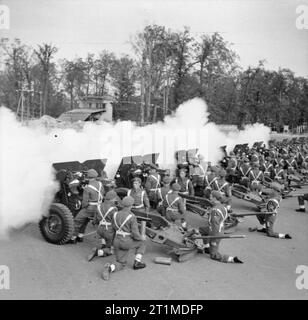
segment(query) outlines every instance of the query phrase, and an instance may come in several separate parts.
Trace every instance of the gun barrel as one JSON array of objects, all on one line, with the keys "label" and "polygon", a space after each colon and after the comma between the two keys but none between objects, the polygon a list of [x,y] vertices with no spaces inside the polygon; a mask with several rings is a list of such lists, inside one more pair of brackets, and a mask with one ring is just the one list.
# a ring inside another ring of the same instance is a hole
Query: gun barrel
[{"label": "gun barrel", "polygon": [[232,213],[231,216],[233,217],[237,217],[252,216],[260,214],[271,215],[274,213],[272,212],[247,212],[243,213]]},{"label": "gun barrel", "polygon": [[193,239],[231,239],[244,238],[247,236],[243,235],[221,235],[219,236],[192,236]]},{"label": "gun barrel", "polygon": [[305,196],[304,195],[303,193],[299,194],[289,194],[282,196],[285,198],[289,198],[301,196]]}]

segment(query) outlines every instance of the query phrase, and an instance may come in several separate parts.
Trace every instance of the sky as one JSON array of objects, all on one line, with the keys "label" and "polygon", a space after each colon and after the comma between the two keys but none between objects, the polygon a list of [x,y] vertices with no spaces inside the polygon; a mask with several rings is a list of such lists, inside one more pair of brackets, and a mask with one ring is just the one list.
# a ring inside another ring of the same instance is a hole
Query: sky
[{"label": "sky", "polygon": [[134,54],[128,39],[149,24],[158,24],[174,30],[183,30],[184,26],[188,26],[192,34],[196,36],[204,33],[210,34],[216,31],[220,32],[226,41],[233,43],[232,47],[240,57],[240,65],[244,68],[257,65],[259,60],[266,59],[266,68],[277,71],[279,67],[291,69],[298,76],[308,77],[308,28],[300,29],[295,25],[300,13],[296,12],[298,6],[306,6],[305,15],[308,21],[308,0],[163,0],[26,0],[0,0],[0,5],[8,5],[10,12],[10,28],[6,30],[0,29],[0,38],[7,37],[11,39],[18,38],[24,43],[34,45],[45,42],[55,44],[59,49],[56,58],[66,58],[85,57],[88,52],[97,53],[105,49],[118,54]]}]

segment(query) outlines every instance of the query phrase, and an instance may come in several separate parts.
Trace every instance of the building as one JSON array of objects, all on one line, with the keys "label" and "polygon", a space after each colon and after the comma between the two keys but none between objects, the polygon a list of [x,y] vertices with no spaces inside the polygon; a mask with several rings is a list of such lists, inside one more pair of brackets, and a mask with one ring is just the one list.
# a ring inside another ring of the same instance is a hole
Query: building
[{"label": "building", "polygon": [[113,104],[114,100],[112,96],[108,95],[100,96],[94,96],[88,95],[90,96],[85,96],[79,97],[78,105],[78,109],[89,110],[93,110],[94,113],[97,109],[101,111],[102,115],[99,120],[102,120],[110,122],[113,120]]}]

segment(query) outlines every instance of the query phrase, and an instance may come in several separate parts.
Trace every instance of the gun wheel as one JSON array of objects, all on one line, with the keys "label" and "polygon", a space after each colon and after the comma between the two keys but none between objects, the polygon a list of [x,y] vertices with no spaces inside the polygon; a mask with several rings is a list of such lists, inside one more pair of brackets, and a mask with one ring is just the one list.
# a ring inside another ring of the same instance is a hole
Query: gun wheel
[{"label": "gun wheel", "polygon": [[74,220],[73,215],[69,209],[64,205],[60,203],[54,203],[50,205],[49,216],[43,217],[39,224],[39,228],[42,235],[47,242],[60,245],[64,244],[72,237],[74,230]]}]

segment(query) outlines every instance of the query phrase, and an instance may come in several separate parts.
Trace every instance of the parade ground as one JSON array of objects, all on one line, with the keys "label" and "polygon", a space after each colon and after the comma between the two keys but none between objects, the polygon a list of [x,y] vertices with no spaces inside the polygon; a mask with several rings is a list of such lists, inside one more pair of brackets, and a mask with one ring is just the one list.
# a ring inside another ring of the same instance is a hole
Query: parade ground
[{"label": "parade ground", "polygon": [[[292,240],[270,238],[259,232],[249,232],[247,228],[258,226],[257,219],[253,216],[245,217],[239,225],[227,232],[246,235],[245,239],[228,239],[222,241],[221,252],[239,257],[245,264],[226,264],[210,260],[208,255],[200,254],[186,262],[180,263],[174,260],[170,266],[155,264],[154,258],[160,256],[167,257],[167,248],[147,240],[147,252],[144,259],[148,267],[136,271],[132,269],[133,253],[131,255],[131,262],[125,270],[111,275],[111,279],[107,282],[101,279],[102,266],[105,262],[113,260],[113,256],[105,258],[96,258],[91,262],[87,262],[87,256],[97,240],[94,235],[88,236],[82,244],[57,246],[47,243],[42,237],[36,224],[29,224],[19,230],[11,231],[9,238],[0,240],[0,265],[8,265],[10,272],[10,290],[0,290],[0,299],[109,299],[113,300],[124,299],[143,299],[147,300],[166,299],[308,299],[308,290],[296,288],[296,279],[301,275],[296,273],[297,266],[308,264],[308,213],[299,213],[294,211],[298,207],[297,198],[282,199],[275,228],[277,232],[288,233],[292,236]],[[233,211],[239,212],[251,211],[255,209],[252,204],[233,198]],[[202,218],[190,212],[189,219],[192,226],[202,225]],[[87,231],[93,231],[91,224]],[[308,187],[304,187],[303,191],[308,192]]]}]

